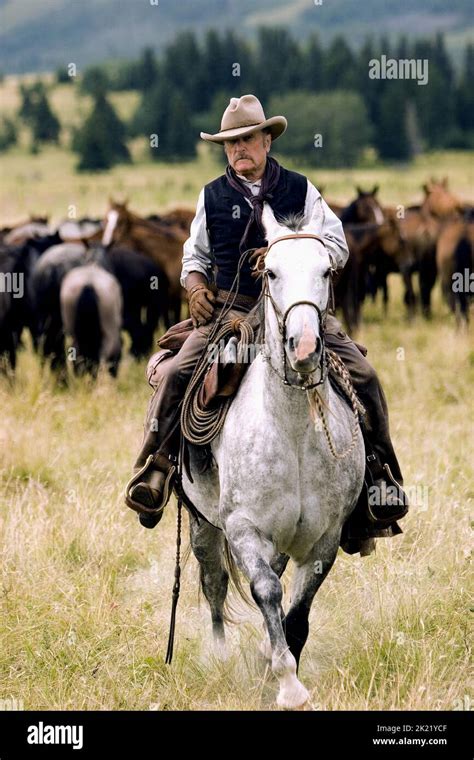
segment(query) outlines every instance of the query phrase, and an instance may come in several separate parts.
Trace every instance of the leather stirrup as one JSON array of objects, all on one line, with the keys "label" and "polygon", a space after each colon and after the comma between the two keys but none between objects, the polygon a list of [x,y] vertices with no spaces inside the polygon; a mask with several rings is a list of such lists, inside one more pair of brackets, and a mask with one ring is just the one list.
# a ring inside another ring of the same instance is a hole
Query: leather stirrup
[{"label": "leather stirrup", "polygon": [[[163,511],[171,495],[173,478],[177,467],[173,464],[162,455],[150,454],[145,463],[138,472],[134,474],[127,484],[125,492],[125,504],[138,513],[148,515],[156,515]],[[168,464],[167,471],[162,470],[166,476],[163,491],[163,497],[160,505],[155,508],[148,507],[133,499],[130,493],[134,486],[140,482],[144,474],[148,468],[157,462],[157,457],[160,464],[165,460]]]}]

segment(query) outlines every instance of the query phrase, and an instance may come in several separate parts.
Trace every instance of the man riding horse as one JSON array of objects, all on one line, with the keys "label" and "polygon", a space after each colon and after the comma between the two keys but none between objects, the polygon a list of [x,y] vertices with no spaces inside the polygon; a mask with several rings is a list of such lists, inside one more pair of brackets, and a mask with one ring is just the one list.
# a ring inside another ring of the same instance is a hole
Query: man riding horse
[{"label": "man riding horse", "polygon": [[[272,143],[287,129],[287,119],[281,115],[266,119],[261,103],[253,94],[230,99],[217,134],[201,133],[201,139],[223,145],[228,162],[225,174],[206,185],[200,194],[189,238],[184,245],[181,284],[186,287],[193,330],[176,355],[158,364],[155,371],[157,379],[149,406],[143,442],[135,464],[134,474],[127,487],[126,504],[139,513],[140,524],[152,529],[160,520],[172,489],[179,446],[179,406],[199,358],[206,348],[207,338],[236,282],[238,287],[232,309],[225,315],[229,319],[245,317],[256,304],[262,287],[251,264],[267,245],[261,219],[264,201],[268,203],[278,218],[299,215],[308,222],[316,205],[321,203],[324,219],[322,228],[313,231],[323,239],[334,269],[343,269],[349,254],[341,222],[324,201],[319,192],[305,176],[286,169],[268,155]],[[360,349],[344,331],[333,314],[328,314],[325,326],[325,345],[336,352],[348,369],[357,394],[366,411],[363,428],[368,476],[379,497],[370,511],[373,520],[367,520],[354,550],[366,554],[373,550],[374,536],[389,536],[401,532],[395,521],[407,512],[406,497],[401,487],[402,476],[390,437],[386,398],[376,373]]]}]

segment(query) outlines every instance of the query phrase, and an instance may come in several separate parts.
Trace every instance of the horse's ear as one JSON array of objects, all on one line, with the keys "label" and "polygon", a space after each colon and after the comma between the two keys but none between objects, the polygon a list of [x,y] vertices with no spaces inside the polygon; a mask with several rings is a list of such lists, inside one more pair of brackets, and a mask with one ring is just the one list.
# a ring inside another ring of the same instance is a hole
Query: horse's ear
[{"label": "horse's ear", "polygon": [[429,185],[425,183],[425,184],[422,185],[422,188],[424,192],[426,197],[430,194],[430,189]]},{"label": "horse's ear", "polygon": [[323,204],[323,200],[321,196],[319,196],[314,205],[309,221],[305,224],[303,229],[308,232],[316,234],[320,233],[324,227],[325,215]]},{"label": "horse's ear", "polygon": [[274,239],[280,236],[288,233],[288,229],[279,224],[275,217],[271,207],[266,201],[263,208],[262,217],[263,225],[265,229],[267,242],[270,242]]},{"label": "horse's ear", "polygon": [[372,196],[376,196],[379,190],[379,186],[380,185],[376,184],[373,189],[371,193]]},{"label": "horse's ear", "polygon": [[360,186],[356,186],[356,191],[359,197],[365,194],[364,193],[364,192]]},{"label": "horse's ear", "polygon": [[447,190],[448,188],[449,180],[450,179],[446,176],[442,179],[441,184],[443,187],[443,188]]}]

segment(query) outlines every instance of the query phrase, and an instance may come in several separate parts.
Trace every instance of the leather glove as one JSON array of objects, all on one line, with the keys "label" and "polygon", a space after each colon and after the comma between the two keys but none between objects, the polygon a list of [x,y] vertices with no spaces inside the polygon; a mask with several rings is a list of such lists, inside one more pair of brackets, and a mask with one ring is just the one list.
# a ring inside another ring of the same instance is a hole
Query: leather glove
[{"label": "leather glove", "polygon": [[194,328],[207,324],[210,320],[214,311],[215,295],[206,285],[199,283],[190,288],[188,292],[188,297],[190,314]]},{"label": "leather glove", "polygon": [[[257,279],[261,276],[264,266],[262,266],[263,258],[259,261],[259,257],[264,255],[267,250],[267,247],[263,247],[259,248],[256,248],[250,255],[248,259],[249,264],[251,268],[251,274],[252,278]],[[260,265],[262,269],[257,269],[258,265]]]}]

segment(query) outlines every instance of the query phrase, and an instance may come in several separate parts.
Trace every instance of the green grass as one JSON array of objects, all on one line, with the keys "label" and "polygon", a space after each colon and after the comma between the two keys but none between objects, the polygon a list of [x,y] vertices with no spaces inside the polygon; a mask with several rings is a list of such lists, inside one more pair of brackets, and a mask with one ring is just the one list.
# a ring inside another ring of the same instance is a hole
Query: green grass
[{"label": "green grass", "polygon": [[[277,685],[257,655],[262,631],[260,614],[237,605],[240,624],[229,628],[231,659],[223,666],[210,655],[210,617],[205,601],[199,601],[196,560],[191,556],[184,569],[173,667],[164,666],[174,565],[175,507],[171,503],[156,531],[145,531],[121,499],[141,437],[142,421],[149,393],[144,377],[144,364],[124,360],[117,383],[103,376],[95,386],[85,380],[74,382],[68,390],[58,390],[27,347],[20,355],[16,383],[0,380],[1,431],[0,564],[0,695],[22,699],[26,709],[252,709],[272,709]],[[474,375],[471,335],[457,332],[436,290],[434,321],[405,323],[398,280],[391,278],[393,296],[390,317],[383,321],[378,306],[369,305],[360,338],[369,348],[369,358],[379,370],[390,404],[392,432],[407,484],[428,487],[428,503],[413,507],[403,524],[403,536],[378,542],[377,554],[365,559],[341,554],[313,603],[310,637],[302,659],[301,678],[310,691],[315,709],[451,709],[469,693],[469,514],[474,494],[471,389]]]}]

